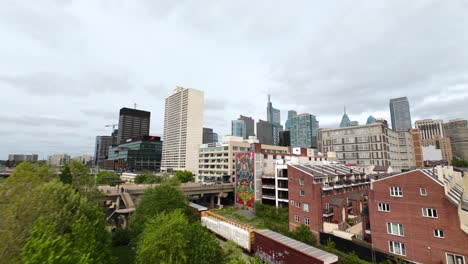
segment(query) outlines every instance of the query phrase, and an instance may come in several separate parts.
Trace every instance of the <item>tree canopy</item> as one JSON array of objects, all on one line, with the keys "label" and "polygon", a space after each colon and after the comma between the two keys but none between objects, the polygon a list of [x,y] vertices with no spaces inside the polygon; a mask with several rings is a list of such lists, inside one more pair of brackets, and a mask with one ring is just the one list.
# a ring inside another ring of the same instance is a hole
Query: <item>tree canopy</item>
[{"label": "tree canopy", "polygon": [[170,213],[160,213],[149,221],[144,230],[138,243],[137,258],[137,263],[165,263],[169,264],[202,263],[223,263],[224,260],[222,248],[211,233],[198,222],[190,224],[182,210],[178,209]]},{"label": "tree canopy", "polygon": [[110,185],[115,181],[119,181],[121,180],[119,175],[116,173],[109,171],[99,171],[95,176],[96,180],[96,184],[99,184]]},{"label": "tree canopy", "polygon": [[17,167],[10,177],[0,188],[0,208],[2,215],[0,222],[0,263],[107,263],[110,257],[109,250],[110,243],[104,217],[97,205],[89,201],[86,196],[78,192],[74,186],[62,183],[57,175],[50,170],[47,165],[33,164],[24,161]]},{"label": "tree canopy", "polygon": [[167,213],[179,209],[187,210],[187,201],[182,191],[176,187],[168,184],[163,184],[154,188],[147,189],[141,199],[131,220],[131,227],[137,236],[143,229],[147,221],[153,218],[159,214],[165,212]]},{"label": "tree canopy", "polygon": [[296,229],[292,232],[291,233],[292,238],[293,238],[306,244],[308,244],[314,246],[316,245],[316,239],[312,232],[310,231],[309,227],[303,224],[299,225],[301,226],[296,227]]},{"label": "tree canopy", "polygon": [[464,160],[456,159],[458,158],[453,158],[452,162],[452,166],[459,167],[468,167],[468,162]]},{"label": "tree canopy", "polygon": [[187,171],[183,170],[185,171],[177,171],[175,172],[175,176],[179,181],[183,183],[192,182],[194,181],[194,175],[191,171]]}]

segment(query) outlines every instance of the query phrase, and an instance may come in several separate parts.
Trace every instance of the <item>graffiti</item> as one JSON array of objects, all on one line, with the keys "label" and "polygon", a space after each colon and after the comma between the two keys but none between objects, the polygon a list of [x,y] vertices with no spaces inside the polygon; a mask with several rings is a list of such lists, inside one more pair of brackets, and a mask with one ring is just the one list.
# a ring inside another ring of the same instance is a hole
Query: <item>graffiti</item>
[{"label": "graffiti", "polygon": [[255,199],[254,190],[255,190],[254,167],[254,152],[247,152],[245,153],[237,153],[236,156],[236,204],[241,205],[247,207],[253,207],[253,203]]}]

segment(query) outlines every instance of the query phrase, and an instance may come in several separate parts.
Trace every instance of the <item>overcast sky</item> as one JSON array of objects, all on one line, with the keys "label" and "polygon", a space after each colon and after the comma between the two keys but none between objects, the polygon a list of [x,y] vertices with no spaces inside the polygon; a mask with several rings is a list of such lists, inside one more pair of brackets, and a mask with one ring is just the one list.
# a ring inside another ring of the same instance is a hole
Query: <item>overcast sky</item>
[{"label": "overcast sky", "polygon": [[0,7],[0,159],[6,159],[9,153],[38,153],[42,159],[53,153],[93,154],[95,135],[107,135],[112,131],[104,125],[118,123],[118,112],[121,107],[132,107],[135,102],[140,109],[151,111],[151,134],[162,135],[164,100],[176,85],[205,91],[204,126],[213,128],[221,135],[230,134],[230,121],[240,114],[266,119],[267,93],[271,94],[274,107],[281,109],[281,122],[286,121],[287,111],[291,109],[316,115],[322,127],[337,127],[345,104],[351,119],[363,123],[370,114],[389,119],[389,98],[409,96],[413,120],[428,118],[450,119],[468,116],[468,1],[447,0],[399,1],[236,1],[80,0],[1,0]]}]

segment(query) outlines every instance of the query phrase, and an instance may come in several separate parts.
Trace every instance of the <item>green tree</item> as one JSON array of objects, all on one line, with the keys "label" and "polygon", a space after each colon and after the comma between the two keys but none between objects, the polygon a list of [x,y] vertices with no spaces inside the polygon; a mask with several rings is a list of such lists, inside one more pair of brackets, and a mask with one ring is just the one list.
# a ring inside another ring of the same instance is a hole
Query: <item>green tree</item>
[{"label": "green tree", "polygon": [[72,184],[72,176],[69,164],[67,163],[65,163],[61,170],[61,172],[59,176],[61,182],[65,184]]},{"label": "green tree", "polygon": [[144,171],[143,173],[136,176],[134,182],[137,184],[157,184],[161,183],[165,180],[162,175],[157,175],[149,171]]},{"label": "green tree", "polygon": [[183,183],[192,182],[194,181],[194,175],[191,171],[187,171],[183,170],[185,171],[177,171],[175,172],[175,176],[179,181]]},{"label": "green tree", "polygon": [[206,228],[201,225],[199,221],[194,223],[192,223],[187,234],[189,238],[189,241],[187,249],[188,263],[198,264],[199,263],[222,263],[224,260],[224,256],[223,251],[221,247],[213,234],[209,232]]},{"label": "green tree", "polygon": [[291,236],[295,239],[304,243],[310,245],[314,246],[316,243],[316,239],[312,232],[310,231],[309,227],[303,224],[299,225],[301,226],[296,227],[296,229],[295,230],[291,232]]},{"label": "green tree", "polygon": [[231,261],[235,261],[242,258],[242,250],[234,241],[230,240],[228,240],[223,246],[224,255],[226,262],[231,263]]},{"label": "green tree", "polygon": [[188,232],[188,222],[184,214],[179,209],[171,213],[161,213],[153,219],[149,220],[144,230],[138,243],[138,247],[136,255],[136,263],[163,263],[172,264],[187,263],[187,246],[197,246],[195,245],[189,245]]},{"label": "green tree", "polygon": [[72,177],[72,184],[81,192],[87,192],[95,186],[95,181],[94,177],[90,174],[89,168],[85,166],[81,163],[77,161],[72,161],[70,164],[70,170]]},{"label": "green tree", "polygon": [[182,191],[176,187],[167,184],[163,184],[154,188],[147,189],[141,199],[131,220],[131,227],[136,237],[141,233],[147,221],[164,212],[171,212],[177,209],[187,210],[188,206],[187,201]]},{"label": "green tree", "polygon": [[[49,254],[57,254],[61,252],[43,248],[44,256],[35,256],[30,259],[22,259],[21,251],[30,252],[34,245],[42,244],[42,247],[50,246],[59,248],[66,248],[66,235],[72,236],[73,242],[72,247],[89,254],[89,259],[99,263],[105,263],[109,258],[109,239],[103,214],[95,204],[90,202],[86,197],[79,194],[73,186],[63,184],[53,172],[45,165],[22,163],[16,169],[5,183],[0,188],[0,210],[2,214],[0,220],[0,263],[21,263],[25,262],[34,263],[35,259],[42,259]],[[41,223],[36,222],[40,219],[49,226],[44,228],[44,233],[37,233],[42,228]],[[52,227],[56,236],[48,236]],[[51,237],[51,240],[40,240],[44,237]],[[92,242],[93,248],[87,244]],[[25,247],[28,242],[29,247]]]},{"label": "green tree", "polygon": [[458,158],[453,158],[452,162],[452,166],[459,167],[468,167],[468,162],[464,160],[456,159]]},{"label": "green tree", "polygon": [[99,184],[110,185],[115,181],[119,181],[121,180],[119,175],[113,172],[109,171],[100,171],[95,175],[96,179],[96,184]]}]

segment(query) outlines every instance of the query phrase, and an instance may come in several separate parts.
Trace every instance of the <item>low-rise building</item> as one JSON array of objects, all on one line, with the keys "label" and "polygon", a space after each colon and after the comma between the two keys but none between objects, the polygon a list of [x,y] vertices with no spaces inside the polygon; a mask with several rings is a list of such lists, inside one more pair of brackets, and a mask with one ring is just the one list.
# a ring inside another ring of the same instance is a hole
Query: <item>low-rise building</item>
[{"label": "low-rise building", "polygon": [[350,239],[354,236],[362,237],[363,233],[360,214],[364,209],[367,203],[366,197],[370,184],[370,179],[362,170],[354,169],[336,163],[335,165],[288,165],[287,173],[289,189],[289,229],[293,230],[297,227],[302,224],[309,226],[311,231],[317,236],[322,232],[328,232],[346,239]]},{"label": "low-rise building", "polygon": [[446,167],[439,166],[431,169],[420,169],[386,177],[381,177],[372,181],[369,193],[369,208],[370,230],[372,245],[374,249],[388,254],[392,254],[415,263],[445,263],[456,264],[467,263],[468,257],[468,175],[464,175],[452,167]]},{"label": "low-rise building", "polygon": [[115,146],[110,147],[109,152],[109,156],[107,160],[107,166],[111,165],[111,168],[105,167],[107,169],[111,169],[121,171],[138,171],[149,170],[159,172],[161,168],[161,164],[162,142],[159,136],[144,136],[140,138],[130,139],[125,143]]},{"label": "low-rise building", "polygon": [[49,166],[54,167],[61,167],[65,165],[66,163],[70,163],[71,161],[71,156],[67,154],[56,154],[48,157],[48,162]]}]

